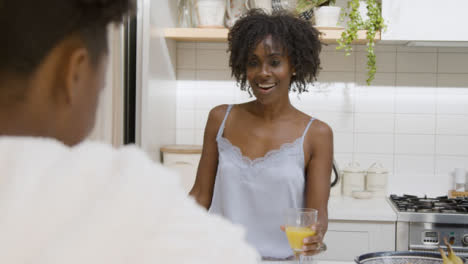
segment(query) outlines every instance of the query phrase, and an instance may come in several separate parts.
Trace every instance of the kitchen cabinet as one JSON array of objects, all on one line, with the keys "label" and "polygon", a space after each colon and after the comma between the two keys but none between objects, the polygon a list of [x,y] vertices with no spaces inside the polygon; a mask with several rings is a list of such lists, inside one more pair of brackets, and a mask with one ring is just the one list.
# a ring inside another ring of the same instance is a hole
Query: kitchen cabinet
[{"label": "kitchen cabinet", "polygon": [[[192,41],[215,42],[227,42],[228,29],[208,28],[166,28],[164,31],[164,35],[166,39],[172,39],[178,41]],[[317,28],[322,34],[322,42],[329,44],[335,44],[338,38],[340,38],[343,31],[342,29],[337,29],[323,28],[319,27]],[[364,44],[367,42],[365,29],[358,31],[358,36],[354,44]],[[152,31],[152,36],[156,36],[160,33],[155,30]],[[376,33],[376,41],[380,40],[380,33]]]},{"label": "kitchen cabinet", "polygon": [[395,222],[391,221],[358,221],[336,220],[330,220],[328,230],[325,237],[324,242],[327,246],[327,250],[316,257],[318,260],[351,261],[360,255],[371,252],[386,251],[395,251]]},{"label": "kitchen cabinet", "polygon": [[382,40],[389,41],[468,41],[468,29],[463,21],[466,21],[466,10],[468,10],[468,1],[464,0],[447,0],[442,2],[435,0],[382,0],[382,15],[388,28],[382,34]]},{"label": "kitchen cabinet", "polygon": [[168,145],[161,148],[163,160],[163,165],[171,169],[175,170],[178,174],[180,178],[180,182],[185,192],[189,193],[195,181],[198,166],[201,156],[202,146],[190,145]]}]

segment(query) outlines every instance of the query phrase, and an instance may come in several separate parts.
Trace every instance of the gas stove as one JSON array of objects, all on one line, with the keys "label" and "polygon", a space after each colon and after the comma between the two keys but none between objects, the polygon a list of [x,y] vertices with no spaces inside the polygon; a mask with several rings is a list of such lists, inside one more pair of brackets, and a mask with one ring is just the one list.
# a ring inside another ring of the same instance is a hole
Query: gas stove
[{"label": "gas stove", "polygon": [[448,223],[449,224],[468,224],[468,198],[449,198],[446,196],[442,196],[433,198],[423,197],[419,197],[412,195],[402,195],[404,196],[391,195],[390,198],[391,203],[394,209],[398,214],[398,221],[415,222]]},{"label": "gas stove", "polygon": [[445,196],[430,198],[432,197],[419,197],[412,195],[390,195],[389,201],[394,210],[397,214],[396,235],[396,250],[422,251],[437,252],[438,246],[445,248],[443,240],[445,237],[452,246],[457,254],[463,256],[468,256],[468,198],[449,198]]}]

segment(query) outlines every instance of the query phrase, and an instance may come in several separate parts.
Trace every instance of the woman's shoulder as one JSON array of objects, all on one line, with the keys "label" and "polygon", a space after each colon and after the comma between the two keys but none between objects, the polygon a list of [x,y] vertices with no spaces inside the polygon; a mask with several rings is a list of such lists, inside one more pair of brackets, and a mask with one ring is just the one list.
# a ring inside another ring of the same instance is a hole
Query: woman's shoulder
[{"label": "woman's shoulder", "polygon": [[307,134],[315,137],[318,136],[330,136],[334,133],[333,132],[330,126],[325,122],[319,119],[300,111],[298,111],[300,116],[303,120],[306,120],[303,122],[312,122],[307,133]]}]

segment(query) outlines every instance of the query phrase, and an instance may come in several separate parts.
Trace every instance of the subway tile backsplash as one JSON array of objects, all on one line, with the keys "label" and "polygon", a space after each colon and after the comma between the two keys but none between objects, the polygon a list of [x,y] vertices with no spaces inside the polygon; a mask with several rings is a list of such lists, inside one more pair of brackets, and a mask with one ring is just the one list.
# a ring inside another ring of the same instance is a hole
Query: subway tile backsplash
[{"label": "subway tile backsplash", "polygon": [[[345,57],[343,51],[335,51],[335,45],[327,45],[321,54],[322,68],[317,82],[309,87],[309,92],[299,95],[291,93],[291,102],[299,109],[328,123],[334,131],[334,142],[335,158],[342,169],[353,159],[366,169],[378,160],[390,171],[388,193],[409,193],[433,195],[445,195],[451,186],[451,172],[456,167],[468,167],[468,48],[428,48],[381,45],[376,46],[378,72],[371,86],[365,85],[366,75],[366,59],[365,46],[356,46],[351,56]],[[240,90],[231,76],[229,67],[226,43],[200,43],[178,42],[177,47],[177,122],[176,139],[178,144],[202,144],[205,125],[210,108],[220,104],[234,104],[252,100],[248,93]]]}]

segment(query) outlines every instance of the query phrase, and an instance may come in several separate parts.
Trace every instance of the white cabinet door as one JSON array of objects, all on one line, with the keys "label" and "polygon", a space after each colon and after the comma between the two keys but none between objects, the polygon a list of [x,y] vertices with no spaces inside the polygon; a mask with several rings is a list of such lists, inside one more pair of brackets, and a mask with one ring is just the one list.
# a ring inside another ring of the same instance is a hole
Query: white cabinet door
[{"label": "white cabinet door", "polygon": [[442,1],[436,0],[382,0],[382,15],[387,25],[387,30],[382,33],[382,40],[403,41],[468,41],[468,32],[466,10],[468,10],[468,1],[464,0],[446,0]]},{"label": "white cabinet door", "polygon": [[322,260],[347,261],[352,261],[358,256],[366,253],[382,251],[395,251],[395,222],[380,222],[358,221],[330,221],[328,230],[324,240],[327,246],[327,251],[317,256],[317,259]]},{"label": "white cabinet door", "polygon": [[163,158],[163,165],[176,171],[177,171],[180,177],[182,186],[187,194],[193,186],[196,176],[198,165],[201,155],[199,154],[184,154],[164,153]]}]

